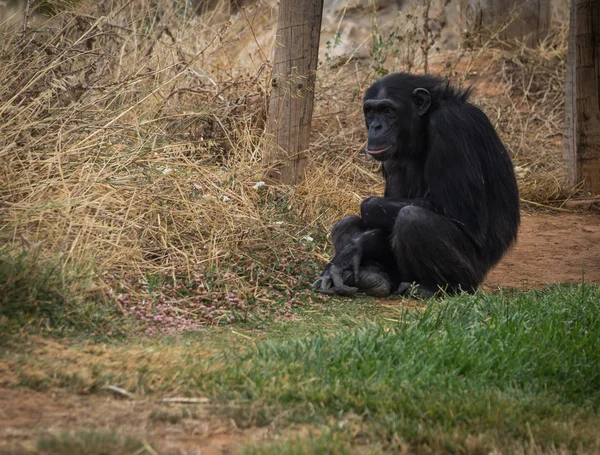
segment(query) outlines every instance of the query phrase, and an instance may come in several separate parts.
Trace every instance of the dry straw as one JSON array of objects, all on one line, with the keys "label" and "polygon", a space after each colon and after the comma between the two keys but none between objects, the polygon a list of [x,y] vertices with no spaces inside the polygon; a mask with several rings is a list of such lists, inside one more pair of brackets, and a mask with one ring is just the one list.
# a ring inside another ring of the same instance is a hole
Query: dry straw
[{"label": "dry straw", "polygon": [[[364,140],[359,97],[376,76],[368,62],[349,59],[333,70],[324,66],[319,70],[310,164],[306,181],[295,188],[256,185],[261,179],[259,140],[265,120],[270,55],[275,23],[272,7],[262,2],[228,21],[217,13],[198,17],[177,2],[131,2],[116,0],[73,6],[44,22],[38,17],[22,34],[5,30],[0,39],[0,235],[3,242],[20,242],[21,236],[50,254],[61,254],[74,261],[94,261],[101,276],[139,277],[151,272],[167,272],[177,267],[191,273],[209,269],[225,272],[241,261],[258,260],[275,252],[297,252],[305,235],[323,235],[340,216],[357,211],[361,198],[382,192],[382,183],[375,165],[360,154]],[[448,73],[453,81],[479,82],[477,97],[514,154],[523,197],[542,203],[564,196],[560,168],[564,66],[566,33],[562,29],[537,49],[497,50],[467,50],[441,54],[429,61],[430,69]],[[304,252],[321,262],[327,255],[322,243]]]}]

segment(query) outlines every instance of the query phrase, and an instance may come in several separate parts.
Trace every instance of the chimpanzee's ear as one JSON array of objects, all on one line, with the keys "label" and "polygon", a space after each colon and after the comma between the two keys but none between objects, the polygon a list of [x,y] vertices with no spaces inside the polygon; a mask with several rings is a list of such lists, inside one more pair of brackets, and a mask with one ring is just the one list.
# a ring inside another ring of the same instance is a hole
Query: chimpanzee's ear
[{"label": "chimpanzee's ear", "polygon": [[423,116],[428,110],[431,104],[431,96],[428,90],[421,88],[417,88],[413,90],[412,95],[413,102],[419,116]]}]

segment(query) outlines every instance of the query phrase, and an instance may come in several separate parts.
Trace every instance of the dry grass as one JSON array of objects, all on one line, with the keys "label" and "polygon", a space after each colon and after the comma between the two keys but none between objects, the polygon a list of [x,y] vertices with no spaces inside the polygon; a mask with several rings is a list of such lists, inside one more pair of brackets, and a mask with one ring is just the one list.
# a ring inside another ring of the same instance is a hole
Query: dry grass
[{"label": "dry grass", "polygon": [[563,169],[562,158],[564,123],[564,84],[566,71],[565,58],[567,52],[568,24],[564,24],[556,30],[537,48],[533,49],[523,46],[502,52],[501,57],[493,69],[493,73],[499,74],[500,81],[506,92],[493,105],[497,118],[497,128],[504,133],[503,138],[513,154],[522,200],[545,203],[557,200],[565,196],[567,189],[563,180]]},{"label": "dry grass", "polygon": [[[81,4],[27,30],[24,36],[6,31],[0,39],[0,237],[3,242],[35,244],[50,255],[60,254],[74,262],[94,260],[99,282],[109,288],[133,290],[148,285],[147,275],[190,276],[207,271],[218,276],[231,272],[235,277],[228,286],[260,298],[259,281],[250,269],[255,262],[283,264],[304,259],[319,263],[326,258],[324,236],[333,222],[347,212],[355,212],[362,197],[379,193],[383,187],[375,166],[359,153],[364,137],[359,100],[363,91],[376,77],[375,69],[363,60],[344,60],[335,70],[325,64],[319,71],[310,165],[307,180],[296,188],[254,185],[262,179],[259,140],[265,119],[270,56],[275,22],[274,10],[265,0],[226,22],[217,13],[198,18],[176,2],[128,2],[118,0]],[[520,48],[516,51],[479,49],[443,54],[445,64],[437,66],[457,82],[483,82],[502,90],[480,91],[477,97],[514,154],[523,198],[543,203],[565,196],[560,176],[563,83],[566,34],[563,29],[539,49]],[[271,278],[289,290],[307,285],[294,277],[298,272],[281,267],[282,275]],[[318,246],[302,240],[307,234],[319,240]]]},{"label": "dry grass", "polygon": [[[218,362],[208,362],[216,354],[209,350],[198,349],[196,344],[193,349],[175,346],[154,347],[150,348],[139,346],[121,349],[101,344],[97,344],[76,348],[35,336],[21,342],[20,347],[13,346],[14,351],[23,349],[24,354],[19,362],[12,364],[9,368],[16,376],[20,384],[39,390],[46,390],[54,388],[65,388],[76,393],[86,393],[104,391],[108,386],[117,384],[124,389],[141,394],[161,392],[179,392],[181,376],[183,372],[185,381],[192,381],[192,377],[182,368],[198,369],[201,375],[222,367]],[[0,385],[7,386],[16,379],[8,377]]]},{"label": "dry grass", "polygon": [[261,201],[271,191],[256,191],[252,187],[260,177],[256,164],[260,155],[254,145],[264,114],[264,68],[227,68],[222,61],[241,45],[232,26],[199,29],[199,20],[193,16],[185,24],[177,11],[150,7],[150,2],[134,5],[123,3],[123,8],[113,7],[112,12],[86,6],[77,12],[65,12],[19,40],[3,39],[2,87],[0,93],[2,176],[2,237],[10,242],[22,235],[31,242],[43,242],[44,250],[68,252],[74,259],[95,257],[100,269],[134,272],[180,262],[190,269],[206,262],[215,267],[227,257],[277,235]]}]

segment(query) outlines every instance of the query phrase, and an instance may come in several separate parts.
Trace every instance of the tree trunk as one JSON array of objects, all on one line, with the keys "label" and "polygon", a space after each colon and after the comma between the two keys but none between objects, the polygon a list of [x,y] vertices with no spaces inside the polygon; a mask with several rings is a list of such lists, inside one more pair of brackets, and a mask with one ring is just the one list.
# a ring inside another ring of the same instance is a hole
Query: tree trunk
[{"label": "tree trunk", "polygon": [[263,162],[269,169],[267,175],[268,179],[288,184],[298,183],[303,177],[307,158],[314,97],[314,92],[323,4],[323,0],[280,0],[280,6],[274,56],[274,63],[265,136]]},{"label": "tree trunk", "polygon": [[522,38],[530,46],[536,45],[547,36],[551,23],[551,0],[461,0],[461,9],[466,21],[468,30],[481,34],[484,39],[488,38],[497,34],[499,39],[503,41],[509,41]]},{"label": "tree trunk", "polygon": [[566,123],[564,157],[566,182],[575,185],[583,181],[583,188],[595,194],[600,194],[600,35],[600,0],[573,0],[571,7],[570,30],[567,66],[565,116]]}]

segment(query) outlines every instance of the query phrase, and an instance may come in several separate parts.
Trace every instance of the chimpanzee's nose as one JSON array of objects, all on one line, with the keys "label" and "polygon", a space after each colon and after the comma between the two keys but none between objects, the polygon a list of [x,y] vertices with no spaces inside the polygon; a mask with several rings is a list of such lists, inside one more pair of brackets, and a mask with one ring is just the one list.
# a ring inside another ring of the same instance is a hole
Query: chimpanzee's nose
[{"label": "chimpanzee's nose", "polygon": [[372,131],[373,132],[379,132],[382,128],[383,126],[381,122],[377,121],[373,121],[370,126],[370,128]]}]

